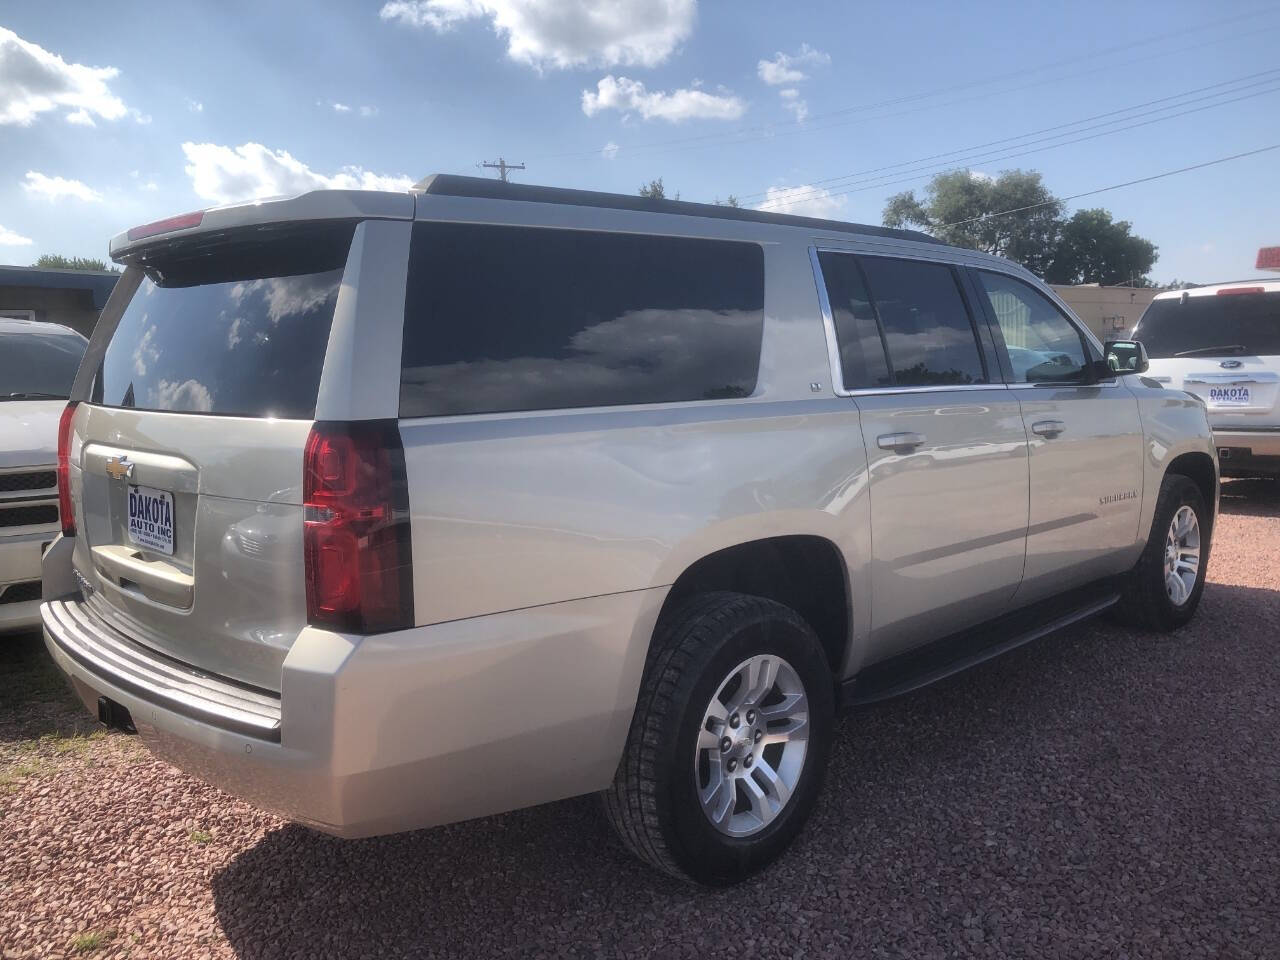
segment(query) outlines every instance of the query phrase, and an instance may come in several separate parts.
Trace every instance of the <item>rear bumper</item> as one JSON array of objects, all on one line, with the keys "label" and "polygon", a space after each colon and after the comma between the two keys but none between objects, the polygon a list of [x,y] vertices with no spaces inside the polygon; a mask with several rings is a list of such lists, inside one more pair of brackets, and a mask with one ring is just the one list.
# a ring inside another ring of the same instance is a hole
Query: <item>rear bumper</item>
[{"label": "rear bumper", "polygon": [[[46,646],[88,708],[96,714],[99,696],[127,707],[140,735],[155,754],[183,770],[278,815],[338,836],[368,836],[438,825],[603,789],[611,782],[632,715],[648,641],[666,591],[660,588],[562,603],[368,637],[353,637],[307,627],[297,638],[283,664],[275,730],[228,722],[225,700],[234,700],[223,681],[180,677],[181,666],[157,656],[149,662],[137,649],[112,649],[110,635],[97,636],[79,600],[45,603],[41,608]],[[258,691],[254,710],[269,718],[272,695]]]},{"label": "rear bumper", "polygon": [[1263,429],[1235,430],[1228,428],[1213,428],[1214,445],[1220,449],[1227,448],[1233,450],[1232,459],[1236,450],[1247,450],[1255,457],[1280,457],[1280,427]]}]

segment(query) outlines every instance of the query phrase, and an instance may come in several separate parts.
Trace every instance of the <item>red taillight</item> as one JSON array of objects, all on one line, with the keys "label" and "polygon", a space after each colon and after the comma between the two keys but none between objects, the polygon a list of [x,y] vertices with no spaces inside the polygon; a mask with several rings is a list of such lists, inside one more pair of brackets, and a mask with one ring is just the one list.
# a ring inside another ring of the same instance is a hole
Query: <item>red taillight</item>
[{"label": "red taillight", "polygon": [[131,241],[168,232],[197,226],[201,224],[203,216],[203,211],[196,211],[128,229],[127,237]]},{"label": "red taillight", "polygon": [[1249,287],[1240,287],[1222,288],[1215,291],[1219,295],[1237,295],[1260,294],[1265,292],[1264,288],[1260,286],[1253,286]]},{"label": "red taillight", "polygon": [[316,422],[308,436],[303,465],[304,547],[308,617],[311,624],[360,633],[376,633],[413,626],[412,568],[407,483],[403,451],[396,420],[352,422]]},{"label": "red taillight", "polygon": [[68,403],[61,415],[58,430],[56,475],[57,479],[59,510],[63,535],[70,537],[75,536],[76,528],[70,489],[70,455],[72,435],[72,424],[77,402],[73,401]]}]

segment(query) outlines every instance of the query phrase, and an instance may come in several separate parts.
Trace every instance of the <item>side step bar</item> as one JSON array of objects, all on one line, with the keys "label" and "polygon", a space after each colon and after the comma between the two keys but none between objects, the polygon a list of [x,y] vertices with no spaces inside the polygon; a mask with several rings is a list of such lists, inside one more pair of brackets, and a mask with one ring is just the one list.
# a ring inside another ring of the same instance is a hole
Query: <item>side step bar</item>
[{"label": "side step bar", "polygon": [[911,692],[1105,611],[1120,599],[1120,592],[1115,580],[1107,580],[1025,608],[870,665],[841,685],[840,707],[844,708],[873,703]]}]

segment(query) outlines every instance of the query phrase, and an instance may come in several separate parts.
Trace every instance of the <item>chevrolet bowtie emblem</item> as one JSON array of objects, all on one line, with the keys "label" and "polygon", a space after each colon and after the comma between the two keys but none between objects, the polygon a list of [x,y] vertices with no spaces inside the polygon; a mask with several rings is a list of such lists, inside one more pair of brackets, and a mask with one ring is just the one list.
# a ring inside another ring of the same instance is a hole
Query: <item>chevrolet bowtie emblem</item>
[{"label": "chevrolet bowtie emblem", "polygon": [[121,456],[119,457],[109,457],[106,462],[106,472],[114,479],[119,480],[131,476],[134,468],[134,463],[128,460],[127,456]]}]

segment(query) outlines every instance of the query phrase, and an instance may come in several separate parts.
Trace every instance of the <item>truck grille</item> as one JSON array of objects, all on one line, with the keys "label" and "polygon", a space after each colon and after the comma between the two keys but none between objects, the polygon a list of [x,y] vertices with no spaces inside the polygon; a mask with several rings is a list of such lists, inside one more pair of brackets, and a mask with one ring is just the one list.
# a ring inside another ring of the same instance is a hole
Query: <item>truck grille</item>
[{"label": "truck grille", "polygon": [[59,520],[58,508],[56,504],[43,504],[12,506],[7,506],[0,503],[0,528],[37,525],[50,525],[57,524]]},{"label": "truck grille", "polygon": [[41,581],[35,580],[18,583],[14,583],[4,587],[0,587],[0,604],[18,603],[41,599]]},{"label": "truck grille", "polygon": [[52,469],[39,471],[0,474],[0,493],[51,489],[56,487],[56,473]]}]

